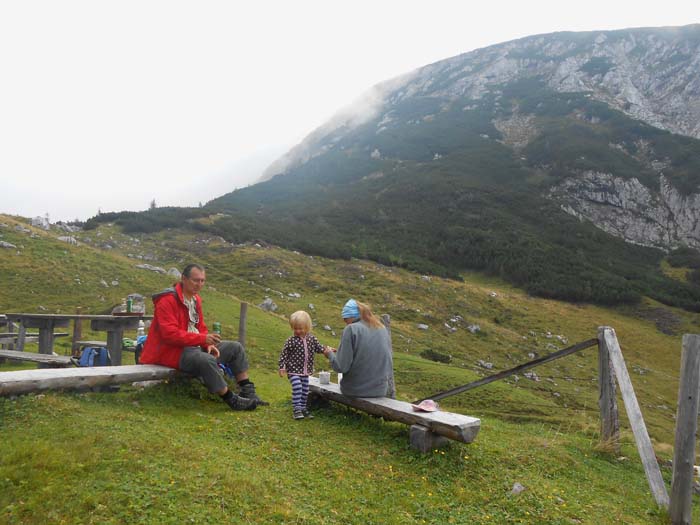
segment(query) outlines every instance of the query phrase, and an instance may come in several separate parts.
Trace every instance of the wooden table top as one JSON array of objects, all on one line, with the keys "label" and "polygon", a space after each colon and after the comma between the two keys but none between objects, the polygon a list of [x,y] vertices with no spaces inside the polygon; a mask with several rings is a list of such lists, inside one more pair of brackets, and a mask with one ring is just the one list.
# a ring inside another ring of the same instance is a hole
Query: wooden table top
[{"label": "wooden table top", "polygon": [[44,319],[67,320],[111,320],[130,319],[135,317],[144,320],[150,320],[154,317],[151,315],[144,315],[140,313],[124,314],[111,315],[97,314],[50,314],[28,313],[8,313],[6,314],[7,319],[13,320],[26,319]]}]

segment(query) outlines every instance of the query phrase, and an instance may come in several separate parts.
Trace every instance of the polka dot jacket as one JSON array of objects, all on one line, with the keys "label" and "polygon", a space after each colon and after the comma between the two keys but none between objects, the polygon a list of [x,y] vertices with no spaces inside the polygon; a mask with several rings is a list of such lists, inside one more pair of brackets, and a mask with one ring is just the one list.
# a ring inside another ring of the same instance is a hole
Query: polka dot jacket
[{"label": "polka dot jacket", "polygon": [[312,375],[314,371],[314,353],[323,353],[323,347],[314,335],[308,333],[304,338],[293,336],[289,337],[285,343],[279,359],[279,369],[286,369],[288,374],[301,375]]}]

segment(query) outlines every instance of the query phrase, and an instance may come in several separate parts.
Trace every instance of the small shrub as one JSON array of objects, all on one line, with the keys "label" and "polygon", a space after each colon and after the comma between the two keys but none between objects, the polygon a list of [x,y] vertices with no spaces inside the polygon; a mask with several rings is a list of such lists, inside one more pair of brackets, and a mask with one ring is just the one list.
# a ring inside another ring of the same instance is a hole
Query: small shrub
[{"label": "small shrub", "polygon": [[425,359],[431,360],[436,362],[449,363],[451,362],[452,358],[450,355],[444,354],[434,350],[430,349],[426,349],[420,353],[420,356]]}]

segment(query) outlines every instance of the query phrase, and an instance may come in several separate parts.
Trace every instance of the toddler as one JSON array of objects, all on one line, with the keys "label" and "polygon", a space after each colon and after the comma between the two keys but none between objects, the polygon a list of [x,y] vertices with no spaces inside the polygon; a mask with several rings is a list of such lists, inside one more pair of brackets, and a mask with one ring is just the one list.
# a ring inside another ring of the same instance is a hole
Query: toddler
[{"label": "toddler", "polygon": [[297,420],[307,418],[312,419],[313,417],[307,406],[309,387],[309,377],[314,371],[314,353],[323,353],[324,348],[314,335],[310,334],[312,326],[311,318],[306,311],[296,311],[290,317],[289,322],[294,334],[285,341],[279,360],[279,377],[287,376],[292,387],[293,418]]}]

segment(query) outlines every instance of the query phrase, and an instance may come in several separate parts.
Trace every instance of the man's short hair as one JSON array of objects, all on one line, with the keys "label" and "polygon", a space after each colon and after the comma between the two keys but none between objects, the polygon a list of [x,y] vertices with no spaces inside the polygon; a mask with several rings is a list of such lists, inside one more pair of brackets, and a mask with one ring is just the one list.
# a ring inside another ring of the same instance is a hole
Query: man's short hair
[{"label": "man's short hair", "polygon": [[185,267],[182,272],[182,276],[189,278],[191,274],[192,269],[196,269],[202,272],[206,271],[205,270],[203,266],[195,263],[191,263],[186,266]]}]

